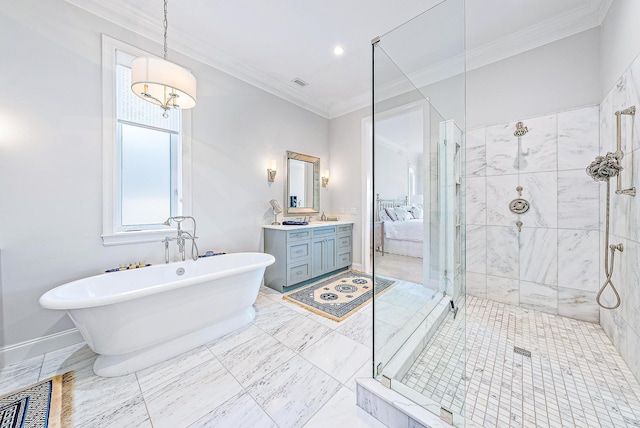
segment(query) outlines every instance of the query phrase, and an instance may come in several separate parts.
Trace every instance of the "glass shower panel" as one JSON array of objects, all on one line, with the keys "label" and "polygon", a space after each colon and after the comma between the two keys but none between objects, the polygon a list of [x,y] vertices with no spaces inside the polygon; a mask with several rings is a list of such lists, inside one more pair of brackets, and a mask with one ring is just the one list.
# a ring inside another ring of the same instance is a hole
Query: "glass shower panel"
[{"label": "glass shower panel", "polygon": [[464,310],[465,287],[464,232],[464,92],[464,1],[448,0],[379,38],[373,45],[373,220],[376,234],[380,236],[374,243],[373,268],[376,284],[385,284],[374,298],[374,377],[384,385],[398,392],[456,426],[464,426],[465,315]]}]

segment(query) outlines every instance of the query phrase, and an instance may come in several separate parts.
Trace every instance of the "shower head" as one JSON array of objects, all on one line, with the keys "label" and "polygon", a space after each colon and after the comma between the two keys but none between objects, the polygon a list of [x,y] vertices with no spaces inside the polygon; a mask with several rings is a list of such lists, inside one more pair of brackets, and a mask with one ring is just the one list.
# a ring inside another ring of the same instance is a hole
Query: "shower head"
[{"label": "shower head", "polygon": [[617,176],[623,168],[620,163],[620,159],[617,153],[608,153],[604,156],[597,156],[593,162],[586,168],[586,173],[596,181],[607,181],[611,178]]},{"label": "shower head", "polygon": [[518,137],[522,137],[523,136],[528,132],[528,128],[525,126],[524,126],[522,122],[517,122],[516,125],[516,131],[514,132],[514,136]]}]

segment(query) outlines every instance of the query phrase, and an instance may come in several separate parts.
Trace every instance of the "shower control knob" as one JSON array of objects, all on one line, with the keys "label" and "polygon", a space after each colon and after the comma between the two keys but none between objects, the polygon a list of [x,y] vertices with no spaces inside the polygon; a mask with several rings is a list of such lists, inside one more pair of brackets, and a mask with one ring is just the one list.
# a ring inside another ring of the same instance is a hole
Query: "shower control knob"
[{"label": "shower control knob", "polygon": [[528,211],[530,207],[530,205],[528,201],[524,199],[520,198],[511,201],[509,205],[509,209],[514,213],[517,214],[522,214]]}]

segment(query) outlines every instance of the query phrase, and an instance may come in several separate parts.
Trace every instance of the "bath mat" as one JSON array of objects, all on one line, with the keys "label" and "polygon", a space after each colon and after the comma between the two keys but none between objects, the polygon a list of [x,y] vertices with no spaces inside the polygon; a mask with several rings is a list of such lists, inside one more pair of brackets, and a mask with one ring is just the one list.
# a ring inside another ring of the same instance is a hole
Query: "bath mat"
[{"label": "bath mat", "polygon": [[72,371],[62,375],[58,375],[25,388],[0,397],[0,427],[15,428],[63,428],[72,426],[73,396],[73,390],[74,376]]},{"label": "bath mat", "polygon": [[[351,315],[370,300],[373,294],[372,279],[370,275],[356,271],[350,270],[317,282],[302,289],[283,296],[283,299],[289,300],[313,312],[339,322]],[[376,294],[386,291],[393,285],[395,281],[378,277],[375,282]]]}]

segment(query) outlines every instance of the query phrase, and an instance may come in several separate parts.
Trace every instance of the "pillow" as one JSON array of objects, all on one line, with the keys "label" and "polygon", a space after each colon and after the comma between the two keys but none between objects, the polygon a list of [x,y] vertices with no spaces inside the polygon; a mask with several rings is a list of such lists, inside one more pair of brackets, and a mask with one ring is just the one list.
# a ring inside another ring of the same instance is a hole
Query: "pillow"
[{"label": "pillow", "polygon": [[389,207],[384,209],[392,221],[397,221],[398,219],[397,212],[396,214],[395,208],[391,207]]},{"label": "pillow", "polygon": [[379,221],[385,222],[386,221],[391,222],[389,221],[393,221],[389,216],[384,208],[383,210],[379,211],[378,215],[379,217]]},{"label": "pillow", "polygon": [[407,221],[412,219],[413,217],[412,216],[406,208],[402,207],[397,207],[396,206],[395,211],[397,215],[398,221]]},{"label": "pillow", "polygon": [[412,215],[414,219],[422,219],[423,217],[423,209],[419,207],[413,207],[411,214]]}]

